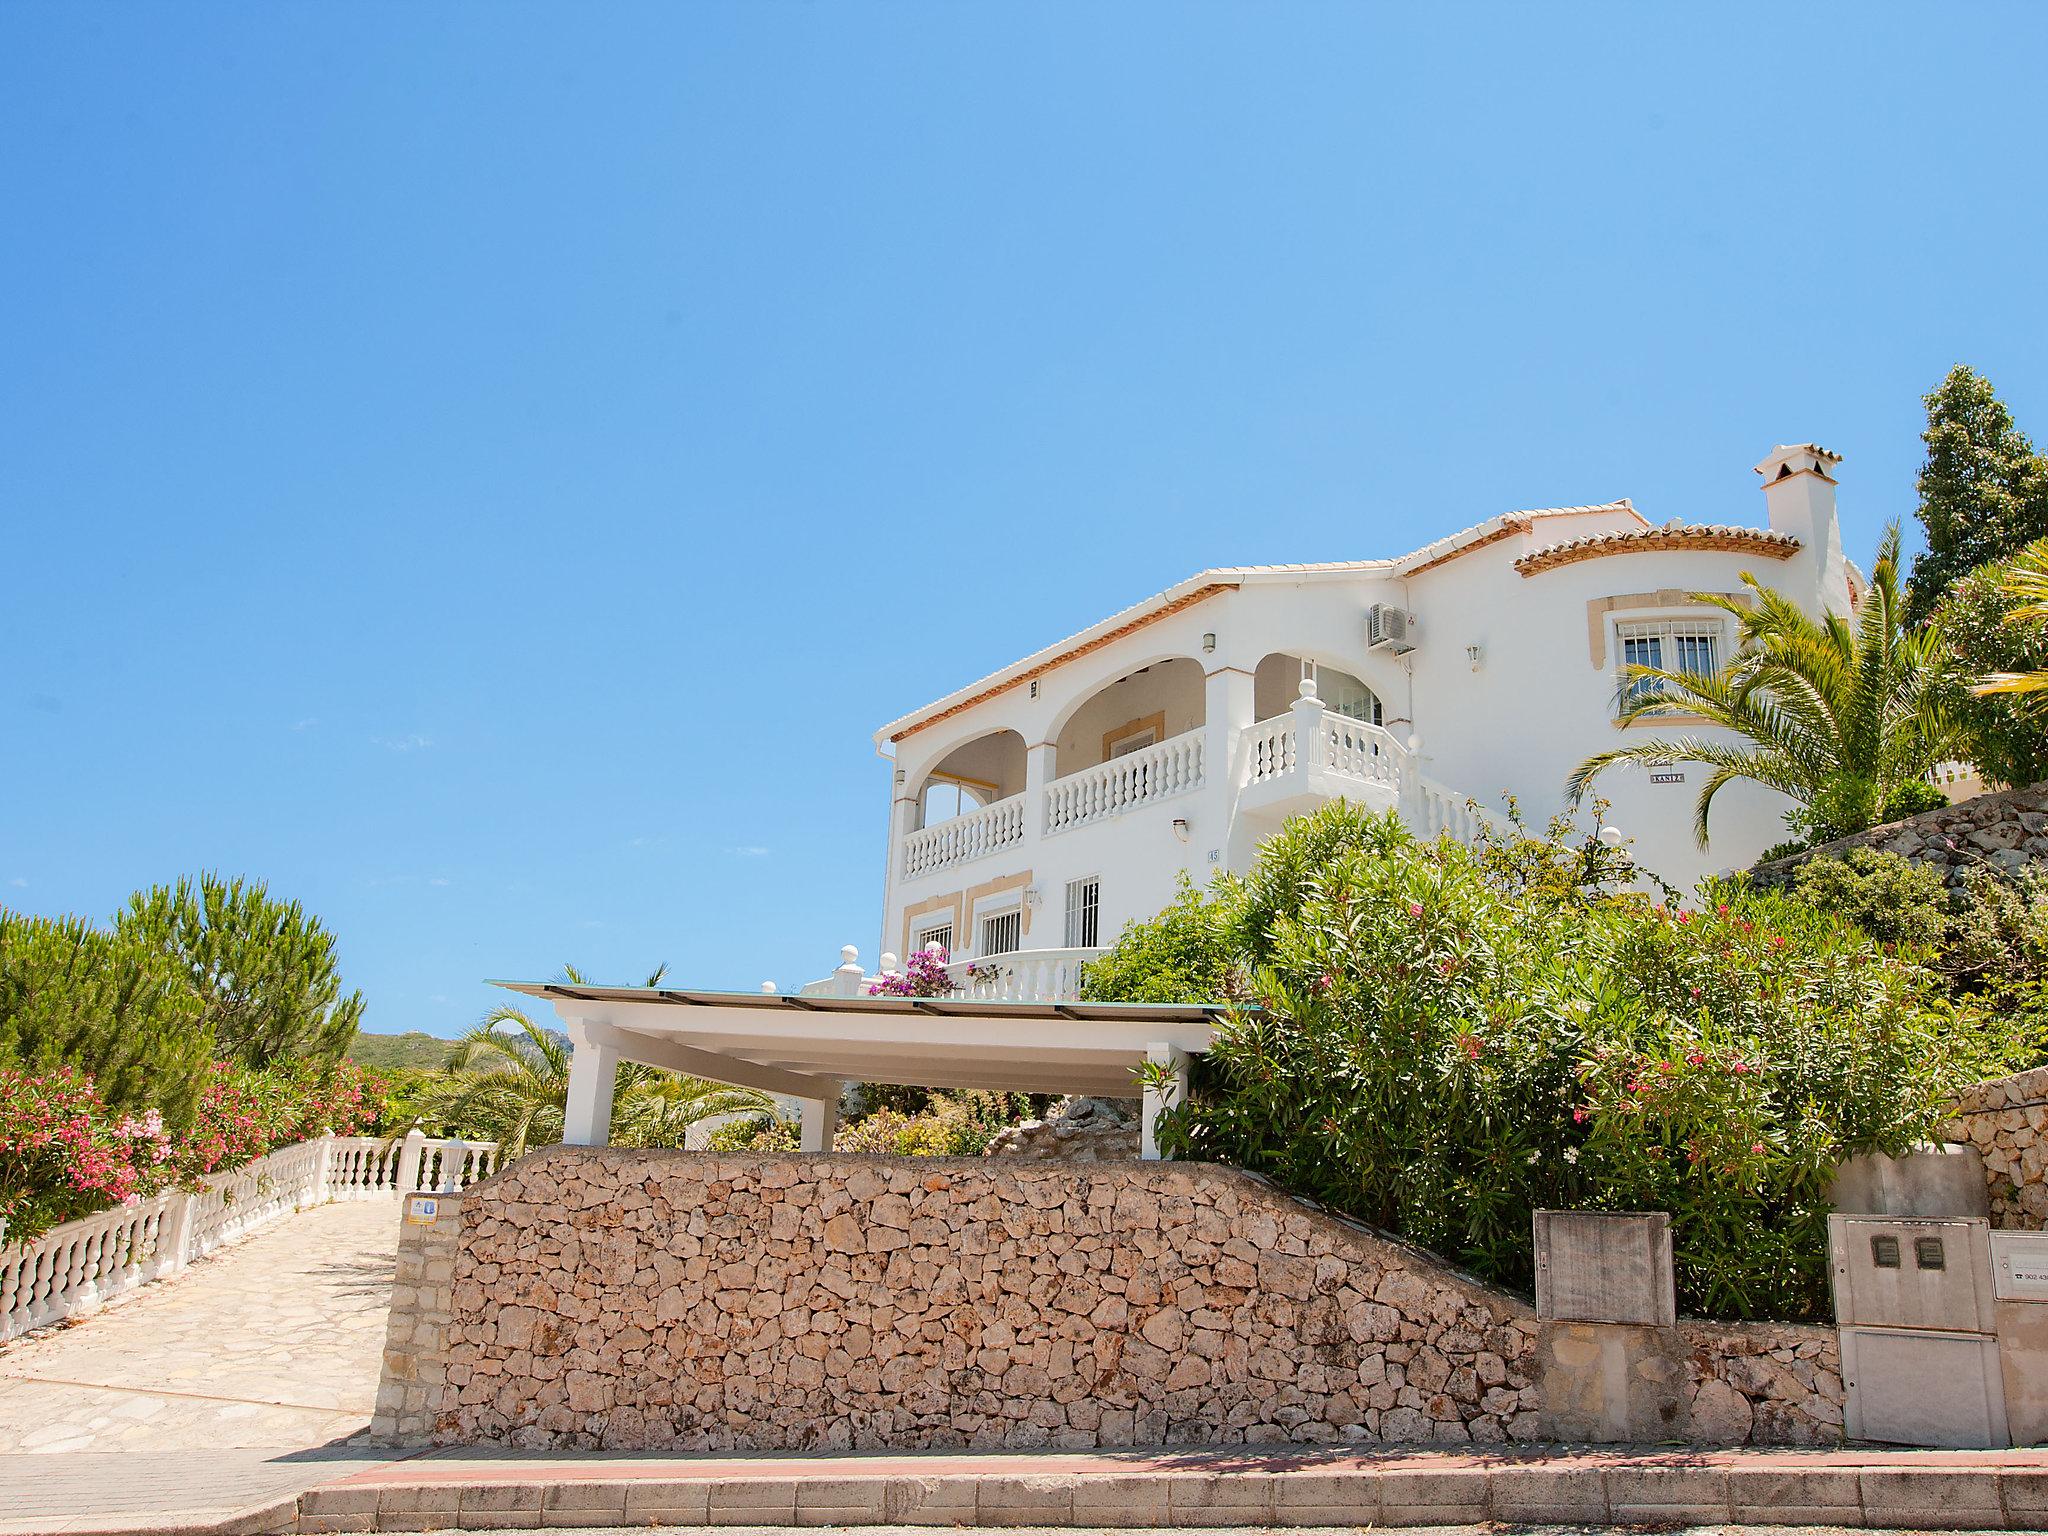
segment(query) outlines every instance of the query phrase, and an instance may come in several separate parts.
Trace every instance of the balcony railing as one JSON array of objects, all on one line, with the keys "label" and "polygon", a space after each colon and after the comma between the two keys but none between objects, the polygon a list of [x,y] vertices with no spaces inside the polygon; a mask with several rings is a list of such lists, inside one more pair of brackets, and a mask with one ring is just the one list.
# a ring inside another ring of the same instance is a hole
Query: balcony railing
[{"label": "balcony railing", "polygon": [[903,873],[907,879],[991,854],[1024,841],[1025,799],[1019,795],[994,802],[986,807],[910,833],[903,842]]},{"label": "balcony railing", "polygon": [[[1398,794],[1404,785],[1407,752],[1385,728],[1335,713],[1322,712],[1313,739],[1318,749],[1308,761],[1325,773],[1387,786]],[[1292,713],[1252,725],[1247,729],[1244,784],[1250,786],[1284,778],[1303,766],[1297,719]]]},{"label": "balcony railing", "polygon": [[1201,787],[1204,775],[1204,732],[1197,729],[1055,780],[1045,788],[1045,835],[1115,816]]},{"label": "balcony railing", "polygon": [[978,960],[953,961],[947,969],[961,996],[981,1000],[1018,1001],[1071,1001],[1079,999],[1082,967],[1104,953],[1099,947],[1015,951]]}]

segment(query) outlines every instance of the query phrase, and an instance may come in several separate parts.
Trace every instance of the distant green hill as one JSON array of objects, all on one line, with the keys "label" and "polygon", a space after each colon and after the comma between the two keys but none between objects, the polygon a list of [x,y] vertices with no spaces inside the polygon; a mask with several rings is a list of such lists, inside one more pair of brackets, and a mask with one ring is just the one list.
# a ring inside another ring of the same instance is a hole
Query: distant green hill
[{"label": "distant green hill", "polygon": [[444,1064],[454,1042],[417,1031],[396,1034],[358,1033],[347,1052],[348,1058],[363,1067],[373,1069],[436,1069]]}]

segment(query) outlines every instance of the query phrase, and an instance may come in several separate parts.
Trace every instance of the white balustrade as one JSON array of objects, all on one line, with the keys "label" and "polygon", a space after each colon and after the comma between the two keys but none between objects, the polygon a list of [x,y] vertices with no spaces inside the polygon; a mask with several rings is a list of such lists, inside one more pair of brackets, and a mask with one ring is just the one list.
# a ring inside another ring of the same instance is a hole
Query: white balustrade
[{"label": "white balustrade", "polygon": [[975,960],[953,961],[947,969],[960,996],[977,1000],[1014,1001],[1073,1001],[1079,999],[1083,966],[1103,954],[1101,947],[1077,947],[1069,948],[1017,951]]},{"label": "white balustrade", "polygon": [[1483,827],[1496,834],[1510,833],[1513,829],[1506,819],[1477,804],[1470,798],[1422,776],[1414,775],[1408,800],[1407,818],[1418,837],[1429,839],[1448,833],[1454,840],[1470,843],[1478,841]]},{"label": "white balustrade", "polygon": [[1019,794],[911,833],[903,841],[903,875],[912,878],[950,866],[974,860],[1024,841],[1024,797]]},{"label": "white balustrade", "polygon": [[1402,784],[1406,753],[1385,728],[1344,715],[1325,712],[1321,728],[1322,743],[1321,766],[1329,773],[1385,785],[1398,792]]},{"label": "white balustrade", "polygon": [[1248,786],[1280,778],[1292,772],[1296,765],[1294,722],[1291,716],[1283,716],[1249,726],[1245,731],[1246,767],[1243,783]]},{"label": "white balustrade", "polygon": [[1204,732],[1198,729],[1104,762],[1052,782],[1045,789],[1046,835],[1110,817],[1199,788],[1204,776]]},{"label": "white balustrade", "polygon": [[[1407,752],[1384,727],[1328,711],[1310,711],[1312,739],[1320,748],[1311,758],[1316,768],[1325,774],[1382,784],[1398,792],[1403,785]],[[1242,784],[1249,786],[1285,778],[1303,765],[1298,745],[1302,730],[1292,712],[1248,727],[1245,733],[1245,766]]]},{"label": "white balustrade", "polygon": [[298,1209],[337,1199],[388,1198],[408,1190],[458,1190],[496,1171],[498,1143],[454,1141],[431,1143],[417,1130],[405,1138],[325,1137],[280,1148],[243,1166],[207,1176],[200,1191],[166,1193],[131,1207],[118,1207],[57,1226],[32,1242],[8,1244],[0,1232],[0,1341],[91,1310],[115,1297],[168,1274]]}]

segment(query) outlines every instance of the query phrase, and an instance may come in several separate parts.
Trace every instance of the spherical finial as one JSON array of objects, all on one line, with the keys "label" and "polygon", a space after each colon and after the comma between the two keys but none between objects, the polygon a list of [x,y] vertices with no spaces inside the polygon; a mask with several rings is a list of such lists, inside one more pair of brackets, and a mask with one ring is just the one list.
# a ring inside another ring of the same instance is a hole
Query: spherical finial
[{"label": "spherical finial", "polygon": [[760,992],[765,995],[772,995],[778,992],[777,984],[772,980],[764,980],[760,985]]},{"label": "spherical finial", "polygon": [[858,949],[856,945],[848,944],[841,947],[841,965],[850,965],[858,963]]},{"label": "spherical finial", "polygon": [[1300,681],[1298,691],[1299,697],[1305,699],[1316,699],[1318,694],[1316,678],[1305,674]]},{"label": "spherical finial", "polygon": [[881,972],[886,975],[895,975],[899,963],[898,958],[894,953],[884,952],[880,957],[880,964]]},{"label": "spherical finial", "polygon": [[1406,748],[1412,753],[1421,751],[1422,741],[1419,733],[1411,733],[1406,740]]},{"label": "spherical finial", "polygon": [[1599,831],[1599,839],[1602,844],[1611,848],[1620,846],[1624,840],[1624,836],[1619,829],[1612,826],[1606,826]]}]

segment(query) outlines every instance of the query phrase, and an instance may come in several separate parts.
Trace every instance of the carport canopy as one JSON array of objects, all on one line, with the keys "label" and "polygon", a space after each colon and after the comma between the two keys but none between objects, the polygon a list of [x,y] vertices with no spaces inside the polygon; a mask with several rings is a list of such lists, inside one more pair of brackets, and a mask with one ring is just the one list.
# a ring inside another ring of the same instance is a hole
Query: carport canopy
[{"label": "carport canopy", "polygon": [[[564,1139],[573,1146],[607,1143],[616,1067],[628,1060],[794,1099],[802,1106],[802,1150],[830,1149],[842,1083],[852,1080],[927,1087],[1142,1098],[1142,1156],[1157,1158],[1156,1120],[1184,1091],[1188,1058],[1207,1051],[1226,1004],[1129,1004],[727,992],[503,981],[494,984],[553,1005],[565,1023],[572,1050]],[[1138,1071],[1148,1061],[1167,1069],[1140,1082]]]}]

